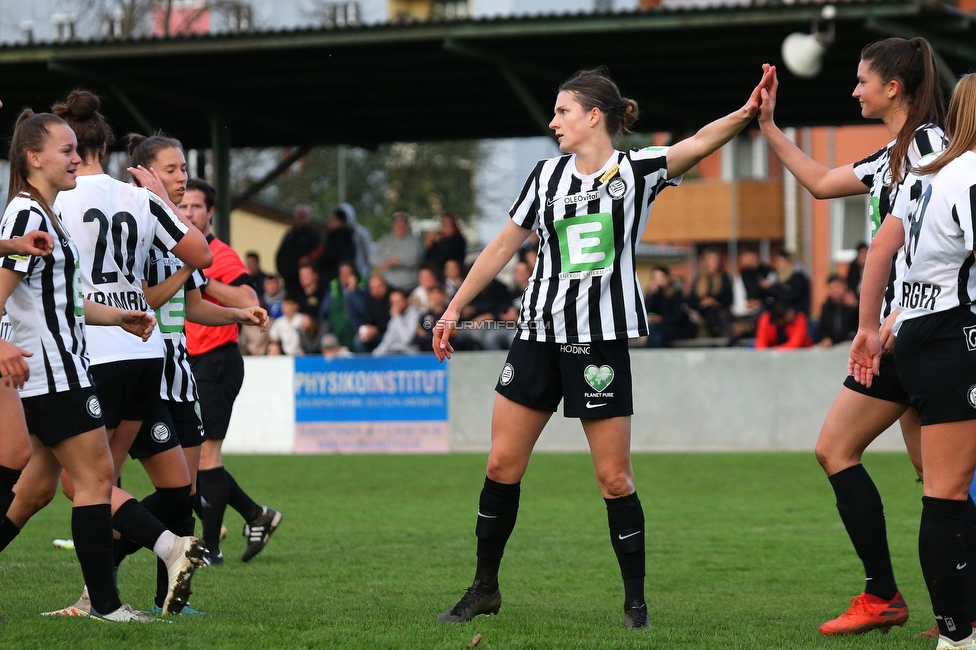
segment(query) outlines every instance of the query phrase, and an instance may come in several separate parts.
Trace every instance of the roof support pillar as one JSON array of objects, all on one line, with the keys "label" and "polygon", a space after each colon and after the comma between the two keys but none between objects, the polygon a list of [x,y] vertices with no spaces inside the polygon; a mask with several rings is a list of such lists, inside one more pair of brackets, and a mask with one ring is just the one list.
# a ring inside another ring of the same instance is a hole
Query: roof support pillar
[{"label": "roof support pillar", "polygon": [[212,230],[215,236],[226,243],[230,244],[230,221],[231,199],[230,176],[230,128],[226,115],[220,112],[214,111],[210,115],[211,127],[211,142],[213,173],[212,181],[216,191],[215,213],[212,222]]},{"label": "roof support pillar", "polygon": [[285,172],[296,162],[309,153],[314,145],[303,145],[295,148],[290,152],[271,170],[260,179],[251,184],[248,188],[233,198],[230,208],[234,209],[257,194],[263,189],[273,182]]}]

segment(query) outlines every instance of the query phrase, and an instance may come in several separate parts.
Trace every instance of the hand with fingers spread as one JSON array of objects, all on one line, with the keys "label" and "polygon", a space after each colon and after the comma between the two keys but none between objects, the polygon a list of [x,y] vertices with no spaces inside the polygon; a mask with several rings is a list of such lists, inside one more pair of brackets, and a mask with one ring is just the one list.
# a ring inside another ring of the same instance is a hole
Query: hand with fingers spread
[{"label": "hand with fingers spread", "polygon": [[0,240],[0,255],[18,255],[44,257],[53,251],[53,237],[48,233],[37,230],[33,230],[22,236],[13,238],[8,240]]},{"label": "hand with fingers spread", "polygon": [[879,374],[881,354],[882,349],[880,336],[878,330],[873,328],[859,328],[851,347],[848,365],[848,372],[859,383],[867,387],[871,386],[874,376]]},{"label": "hand with fingers spread", "polygon": [[5,386],[21,389],[30,375],[29,368],[24,358],[32,356],[31,352],[18,347],[4,340],[0,340],[0,375]]}]

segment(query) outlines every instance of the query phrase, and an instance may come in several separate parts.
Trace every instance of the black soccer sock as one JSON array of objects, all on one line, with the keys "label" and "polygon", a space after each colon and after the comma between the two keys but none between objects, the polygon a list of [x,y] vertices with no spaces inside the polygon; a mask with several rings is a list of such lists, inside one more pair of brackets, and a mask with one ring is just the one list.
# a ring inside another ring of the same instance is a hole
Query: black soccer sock
[{"label": "black soccer sock", "polygon": [[919,555],[923,576],[927,585],[940,634],[956,641],[966,638],[972,631],[966,600],[966,551],[963,539],[963,519],[966,507],[966,501],[922,497],[923,504],[918,544]]},{"label": "black soccer sock", "polygon": [[5,516],[0,519],[0,552],[2,552],[13,540],[20,532],[21,529],[17,527],[17,526]]},{"label": "black soccer sock", "polygon": [[515,526],[518,511],[520,494],[520,482],[515,484],[504,484],[496,482],[486,477],[483,489],[480,496],[476,533],[478,539],[477,550],[477,566],[475,580],[486,590],[497,590],[497,577],[506,544]]},{"label": "black soccer sock", "polygon": [[228,486],[228,504],[240,514],[246,522],[251,522],[263,513],[263,507],[254,502],[239,486],[231,474],[225,470]]},{"label": "black soccer sock", "polygon": [[123,503],[116,511],[112,519],[113,526],[122,536],[126,537],[143,547],[153,550],[156,542],[163,533],[167,530],[165,526],[134,498]]},{"label": "black soccer sock", "polygon": [[228,501],[229,486],[225,469],[221,466],[213,469],[199,471],[197,485],[201,506],[200,517],[202,524],[203,539],[209,553],[214,554],[219,553],[220,543],[220,531]]},{"label": "black soccer sock", "polygon": [[976,621],[976,503],[971,496],[967,498],[963,522],[963,539],[966,549],[966,569],[965,574],[967,594],[967,610],[969,614],[969,622]]},{"label": "black soccer sock", "polygon": [[113,538],[111,504],[98,505],[78,506],[72,508],[71,527],[76,553],[79,560],[93,609],[100,614],[108,614],[118,609],[121,605],[114,579],[112,556]]},{"label": "black soccer sock", "polygon": [[892,568],[886,533],[886,524],[882,500],[874,483],[862,465],[858,464],[834,474],[828,478],[835,493],[837,509],[858,556],[861,560],[865,571],[865,592],[884,599],[891,599],[898,592]]},{"label": "black soccer sock", "polygon": [[636,492],[625,497],[605,499],[607,511],[611,543],[619,564],[625,590],[625,609],[644,604],[645,552],[645,526],[643,510]]},{"label": "black soccer sock", "polygon": [[14,494],[13,489],[20,477],[22,471],[13,469],[0,465],[0,517],[5,515],[14,498]]},{"label": "black soccer sock", "polygon": [[[185,524],[185,520],[191,509],[191,485],[175,488],[157,488],[155,492],[143,499],[142,503],[168,529],[176,535],[182,535],[179,531]],[[169,588],[168,569],[163,561],[157,557],[157,585],[155,601],[156,606],[162,607]]]}]

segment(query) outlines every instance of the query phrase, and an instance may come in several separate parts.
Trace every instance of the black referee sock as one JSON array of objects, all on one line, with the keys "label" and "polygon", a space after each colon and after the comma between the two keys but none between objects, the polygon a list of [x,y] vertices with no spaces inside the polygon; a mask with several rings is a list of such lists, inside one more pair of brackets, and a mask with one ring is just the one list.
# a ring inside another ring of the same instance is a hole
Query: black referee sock
[{"label": "black referee sock", "polygon": [[0,465],[0,516],[5,515],[14,497],[13,489],[20,477],[22,471],[13,469]]},{"label": "black referee sock", "polygon": [[976,504],[970,495],[966,502],[965,512],[963,518],[963,539],[966,549],[966,558],[967,562],[965,574],[967,593],[967,610],[969,614],[969,622],[976,621]]},{"label": "black referee sock", "polygon": [[246,522],[251,522],[263,513],[263,507],[254,502],[239,486],[231,474],[225,470],[225,474],[227,478],[228,488],[228,504],[238,512],[243,517]]},{"label": "black referee sock", "polygon": [[966,601],[966,551],[963,539],[963,519],[967,505],[965,501],[941,499],[930,497],[922,497],[922,511],[918,545],[922,573],[927,585],[940,634],[954,641],[962,640],[972,633],[971,624]]},{"label": "black referee sock", "polygon": [[892,568],[886,532],[886,524],[882,500],[875,485],[863,466],[858,464],[828,477],[836,497],[836,506],[857,554],[862,562],[866,577],[865,592],[884,599],[891,599],[898,592]]},{"label": "black referee sock", "polygon": [[134,498],[128,500],[119,507],[112,518],[112,525],[122,536],[126,537],[143,547],[153,550],[156,542],[163,533],[167,530],[165,526]]},{"label": "black referee sock", "polygon": [[213,469],[198,471],[197,489],[200,497],[201,508],[199,514],[202,524],[202,531],[203,539],[209,553],[214,554],[219,553],[220,541],[220,531],[228,501],[229,486],[225,469],[221,466]]},{"label": "black referee sock", "polygon": [[76,551],[88,591],[92,607],[100,614],[108,614],[118,609],[121,605],[114,580],[112,557],[113,536],[112,529],[113,518],[110,504],[78,506],[72,508],[71,528]]},{"label": "black referee sock", "polygon": [[611,543],[620,567],[625,590],[625,609],[644,604],[645,552],[645,526],[643,510],[636,492],[625,497],[605,499],[607,510]]},{"label": "black referee sock", "polygon": [[0,519],[0,552],[2,552],[13,540],[20,532],[21,529],[17,527],[17,526],[5,516]]},{"label": "black referee sock", "polygon": [[477,550],[477,566],[475,579],[485,591],[494,591],[497,587],[497,577],[506,544],[515,526],[518,511],[520,494],[520,482],[515,484],[504,484],[496,482],[486,477],[483,489],[480,496],[476,533],[478,539]]}]

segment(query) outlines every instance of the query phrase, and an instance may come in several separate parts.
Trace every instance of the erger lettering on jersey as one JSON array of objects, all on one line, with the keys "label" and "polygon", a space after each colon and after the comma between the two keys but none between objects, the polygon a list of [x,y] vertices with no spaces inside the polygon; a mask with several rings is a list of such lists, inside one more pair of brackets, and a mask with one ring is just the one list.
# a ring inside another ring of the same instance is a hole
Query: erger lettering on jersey
[{"label": "erger lettering on jersey", "polygon": [[920,282],[902,283],[902,297],[901,304],[902,308],[915,309],[919,308],[931,311],[935,311],[936,300],[943,290],[940,286],[928,283]]},{"label": "erger lettering on jersey", "polygon": [[106,292],[96,291],[90,293],[85,296],[90,301],[127,310],[148,311],[149,307],[147,301],[142,293],[135,291],[113,292]]},{"label": "erger lettering on jersey", "polygon": [[587,355],[590,354],[590,345],[585,345],[564,344],[560,345],[560,352],[579,355],[583,354]]}]

